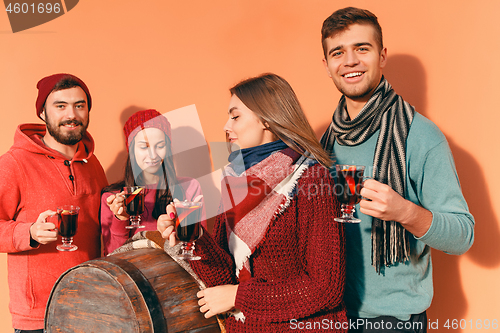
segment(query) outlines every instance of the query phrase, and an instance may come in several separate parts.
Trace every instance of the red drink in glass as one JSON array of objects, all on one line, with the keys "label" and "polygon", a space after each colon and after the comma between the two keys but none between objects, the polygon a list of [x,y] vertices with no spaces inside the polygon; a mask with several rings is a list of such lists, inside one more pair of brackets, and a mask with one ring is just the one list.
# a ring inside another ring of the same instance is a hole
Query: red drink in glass
[{"label": "red drink in glass", "polygon": [[131,215],[132,216],[140,215],[145,212],[144,211],[144,195],[143,191],[139,191],[141,192],[135,194],[133,193],[126,193],[125,196],[126,210],[127,214]]},{"label": "red drink in glass", "polygon": [[343,189],[336,194],[339,202],[348,205],[353,205],[357,204],[361,200],[360,191],[362,187],[363,175],[363,170],[357,170],[355,167],[353,167],[341,170],[337,173],[337,183]]},{"label": "red drink in glass", "polygon": [[62,211],[61,214],[58,214],[58,219],[59,225],[58,229],[59,233],[62,237],[73,237],[76,233],[77,230],[78,212],[72,211]]},{"label": "red drink in glass", "polygon": [[342,216],[334,218],[334,221],[346,223],[358,223],[362,221],[354,217],[355,207],[354,207],[361,199],[360,193],[362,186],[365,166],[347,165],[336,165],[336,178],[335,193],[337,198],[342,205]]},{"label": "red drink in glass", "polygon": [[75,251],[78,247],[72,243],[77,230],[78,222],[78,216],[80,208],[78,206],[68,205],[57,207],[58,223],[58,232],[60,236],[61,234],[63,244],[56,246],[56,249],[60,251]]},{"label": "red drink in glass", "polygon": [[199,238],[200,236],[201,204],[200,206],[181,207],[176,205],[176,209],[178,216],[176,223],[176,231],[178,239],[185,242],[191,242]]},{"label": "red drink in glass", "polygon": [[125,187],[123,188],[125,199],[124,203],[126,212],[129,216],[130,225],[126,226],[127,229],[140,228],[144,228],[145,226],[140,224],[141,220],[141,216],[144,212],[144,189],[137,186],[131,187]]},{"label": "red drink in glass", "polygon": [[201,222],[202,202],[192,202],[184,201],[182,202],[175,202],[174,204],[177,213],[176,228],[176,236],[182,243],[181,252],[177,257],[178,259],[191,260],[199,260],[201,257],[194,255],[195,242],[201,235]]}]

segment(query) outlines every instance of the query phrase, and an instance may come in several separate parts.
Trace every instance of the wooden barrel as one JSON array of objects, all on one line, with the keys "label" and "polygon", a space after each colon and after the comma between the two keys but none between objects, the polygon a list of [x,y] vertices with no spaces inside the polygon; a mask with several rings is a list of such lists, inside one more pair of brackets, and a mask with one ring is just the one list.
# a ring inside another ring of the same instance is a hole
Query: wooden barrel
[{"label": "wooden barrel", "polygon": [[157,249],[139,249],[106,257],[88,261],[65,272],[57,281],[50,295],[46,309],[45,324],[46,332],[82,333],[127,332],[221,332],[215,316],[206,320],[199,310],[196,294],[199,289],[193,278],[169,256],[164,251]]}]

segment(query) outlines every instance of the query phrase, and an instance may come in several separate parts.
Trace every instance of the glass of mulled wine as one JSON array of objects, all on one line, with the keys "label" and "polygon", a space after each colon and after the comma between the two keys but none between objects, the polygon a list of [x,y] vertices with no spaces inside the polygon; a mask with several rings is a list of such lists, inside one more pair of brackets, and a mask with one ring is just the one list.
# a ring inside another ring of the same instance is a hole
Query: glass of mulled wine
[{"label": "glass of mulled wine", "polygon": [[342,205],[341,211],[343,216],[334,218],[335,221],[345,223],[358,223],[362,221],[354,217],[355,205],[360,202],[361,198],[360,192],[362,187],[363,182],[364,166],[350,165],[336,165],[336,174],[337,172],[335,191],[337,198]]},{"label": "glass of mulled wine", "polygon": [[198,260],[202,257],[194,255],[195,241],[202,235],[201,228],[202,209],[203,202],[181,201],[183,202],[177,201],[173,203],[177,213],[177,217],[175,225],[176,237],[182,242],[181,251],[176,257],[179,259],[188,260]]},{"label": "glass of mulled wine", "polygon": [[70,205],[65,205],[63,206],[57,207],[58,225],[58,234],[61,235],[63,244],[56,246],[56,249],[60,251],[74,251],[79,248],[73,244],[73,238],[76,233],[78,224],[78,216],[80,208],[78,206]]},{"label": "glass of mulled wine", "polygon": [[129,216],[130,224],[125,228],[129,229],[140,228],[144,228],[145,226],[141,224],[141,215],[144,211],[144,190],[142,187],[135,186],[131,187],[125,187],[123,188],[125,199],[124,203],[126,212]]}]

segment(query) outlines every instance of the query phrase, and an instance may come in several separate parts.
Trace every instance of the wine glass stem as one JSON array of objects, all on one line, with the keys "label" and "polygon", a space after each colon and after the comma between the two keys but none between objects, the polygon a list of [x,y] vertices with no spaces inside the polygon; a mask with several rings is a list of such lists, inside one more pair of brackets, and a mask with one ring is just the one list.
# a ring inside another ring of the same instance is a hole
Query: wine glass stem
[{"label": "wine glass stem", "polygon": [[64,245],[71,245],[73,241],[73,238],[71,237],[62,237],[62,241]]},{"label": "wine glass stem", "polygon": [[186,253],[190,253],[192,254],[195,248],[195,243],[193,242],[183,242],[182,250],[183,254]]},{"label": "wine glass stem", "polygon": [[133,215],[129,217],[130,224],[125,228],[129,229],[140,228],[144,228],[145,226],[140,224],[141,220],[141,215]]},{"label": "wine glass stem", "polygon": [[342,204],[342,208],[341,210],[343,215],[341,216],[344,217],[350,217],[352,218],[355,211],[355,207],[352,205]]}]

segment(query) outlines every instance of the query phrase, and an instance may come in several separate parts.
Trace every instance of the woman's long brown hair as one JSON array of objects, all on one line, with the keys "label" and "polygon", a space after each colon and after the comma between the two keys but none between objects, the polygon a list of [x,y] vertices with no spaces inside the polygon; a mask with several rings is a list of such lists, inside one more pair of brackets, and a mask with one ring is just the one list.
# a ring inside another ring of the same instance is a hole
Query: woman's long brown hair
[{"label": "woman's long brown hair", "polygon": [[296,95],[288,82],[276,74],[271,73],[267,73],[256,77],[244,80],[230,89],[230,93],[237,96],[248,108],[256,114],[269,131],[295,151],[305,156],[309,157],[313,156],[319,163],[328,168],[332,165],[332,161],[319,142],[304,113]]}]

